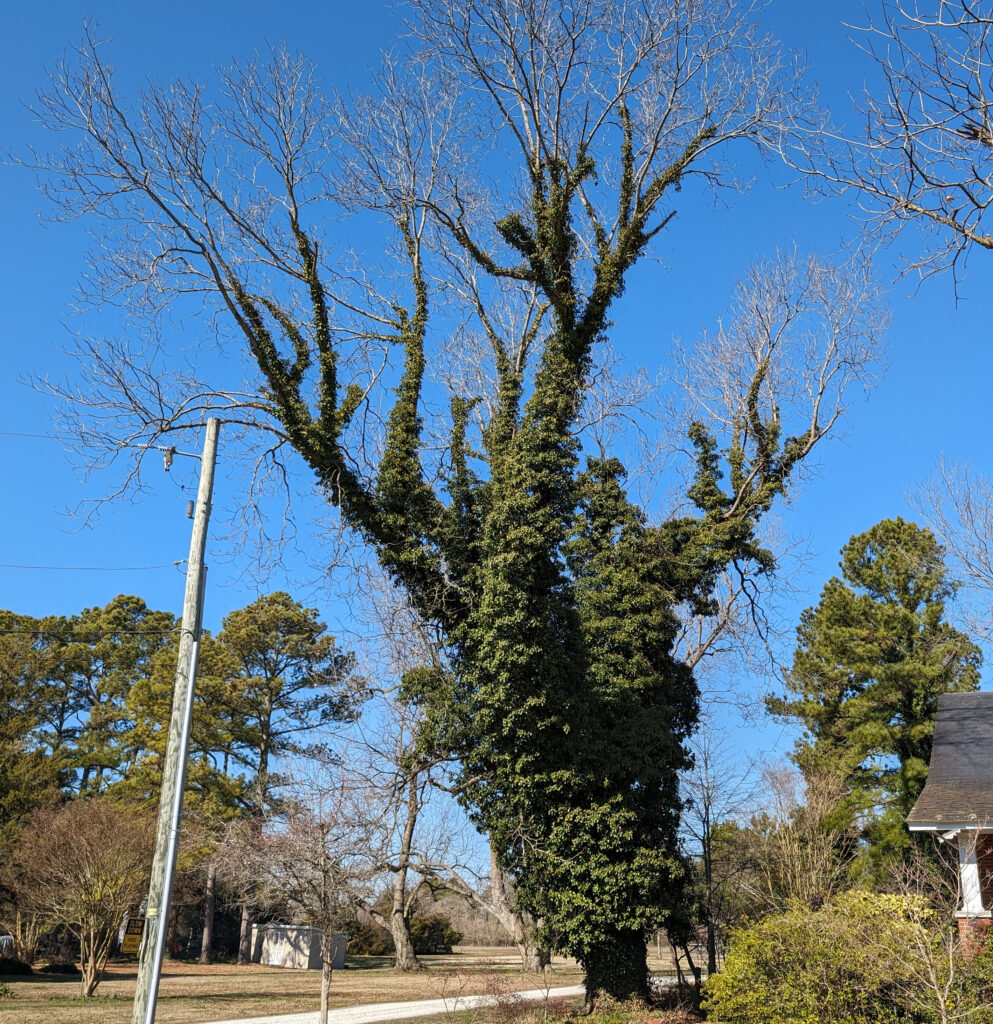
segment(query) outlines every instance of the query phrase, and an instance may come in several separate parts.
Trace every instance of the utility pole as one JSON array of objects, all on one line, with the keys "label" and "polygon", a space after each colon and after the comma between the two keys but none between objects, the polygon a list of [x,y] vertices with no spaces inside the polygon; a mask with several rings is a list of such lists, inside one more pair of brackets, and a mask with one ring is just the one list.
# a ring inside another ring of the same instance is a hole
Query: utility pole
[{"label": "utility pole", "polygon": [[199,646],[205,574],[204,557],[211,502],[219,425],[218,418],[209,418],[207,422],[188,564],[183,612],[171,716],[164,762],[156,838],[133,1012],[132,1024],[153,1024],[178,843],[184,785],[194,697],[194,688]]}]

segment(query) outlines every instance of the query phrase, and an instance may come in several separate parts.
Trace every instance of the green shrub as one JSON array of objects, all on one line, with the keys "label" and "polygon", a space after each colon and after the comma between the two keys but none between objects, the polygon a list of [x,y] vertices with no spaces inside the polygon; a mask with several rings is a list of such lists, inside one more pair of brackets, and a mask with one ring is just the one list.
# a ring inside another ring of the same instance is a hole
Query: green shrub
[{"label": "green shrub", "polygon": [[922,1003],[906,998],[918,983],[913,952],[936,941],[929,928],[932,912],[916,897],[853,892],[843,894],[817,911],[801,906],[733,932],[724,969],[706,982],[703,1004],[709,1020],[741,1024],[886,1024],[893,1021],[913,1020]]},{"label": "green shrub", "polygon": [[412,919],[410,925],[411,940],[416,954],[430,954],[451,953],[454,946],[461,942],[462,934],[452,928],[449,918],[443,915],[415,915]]},{"label": "green shrub", "polygon": [[59,975],[80,975],[81,971],[75,963],[71,961],[56,960],[50,962],[41,968],[41,973]]},{"label": "green shrub", "polygon": [[[415,915],[410,922],[410,935],[415,954],[452,953],[452,947],[461,941],[463,935],[451,927],[450,920],[443,915]],[[391,956],[394,952],[394,945],[390,932],[375,923],[354,927],[347,949],[351,955]]]},{"label": "green shrub", "polygon": [[8,985],[6,983],[0,982],[0,1000],[8,1000],[17,998],[17,993]]},{"label": "green shrub", "polygon": [[30,965],[14,957],[0,958],[0,975],[23,976],[32,976],[34,972]]},{"label": "green shrub", "polygon": [[394,952],[394,944],[389,932],[378,925],[372,923],[351,928],[351,937],[347,946],[347,953],[354,955],[391,956]]}]

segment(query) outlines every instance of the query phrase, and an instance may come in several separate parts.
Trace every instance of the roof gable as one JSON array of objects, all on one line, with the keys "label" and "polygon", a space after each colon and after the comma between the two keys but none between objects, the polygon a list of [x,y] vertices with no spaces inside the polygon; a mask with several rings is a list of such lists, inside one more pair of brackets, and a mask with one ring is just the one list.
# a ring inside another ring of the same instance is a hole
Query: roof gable
[{"label": "roof gable", "polygon": [[909,826],[937,828],[970,825],[978,827],[993,823],[993,692],[946,693],[939,697],[929,772],[924,789],[906,820]]}]

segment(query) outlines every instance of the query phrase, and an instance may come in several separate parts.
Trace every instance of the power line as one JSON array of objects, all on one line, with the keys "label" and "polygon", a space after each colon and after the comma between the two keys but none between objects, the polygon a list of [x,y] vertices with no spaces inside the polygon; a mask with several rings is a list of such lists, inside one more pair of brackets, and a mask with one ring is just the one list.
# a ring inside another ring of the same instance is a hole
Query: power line
[{"label": "power line", "polygon": [[157,630],[147,629],[136,630],[114,629],[98,632],[93,632],[83,635],[67,635],[52,629],[0,629],[0,635],[11,636],[21,635],[42,637],[67,643],[79,643],[83,644],[96,643],[109,637],[128,636],[166,636],[180,632],[182,626],[178,625],[170,629]]},{"label": "power line", "polygon": [[57,436],[48,434],[25,432],[0,430],[0,436],[35,438],[47,439],[57,441],[61,440]]},{"label": "power line", "polygon": [[186,560],[182,559],[173,562],[156,565],[115,567],[103,566],[64,566],[0,563],[0,568],[27,570],[41,570],[52,571],[123,572],[146,571],[179,566]]}]

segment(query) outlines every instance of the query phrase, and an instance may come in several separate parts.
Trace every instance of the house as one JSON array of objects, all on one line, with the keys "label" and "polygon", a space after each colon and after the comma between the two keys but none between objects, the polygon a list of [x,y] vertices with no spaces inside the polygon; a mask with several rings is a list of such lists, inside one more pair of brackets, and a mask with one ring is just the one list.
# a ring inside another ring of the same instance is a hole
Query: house
[{"label": "house", "polygon": [[977,939],[989,928],[993,913],[993,692],[946,693],[939,698],[929,772],[924,789],[906,820],[911,832],[931,832],[944,842],[953,842],[958,848],[960,907],[956,914],[963,939]]}]

